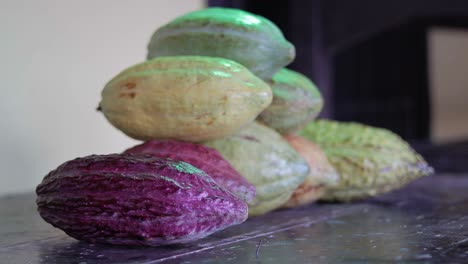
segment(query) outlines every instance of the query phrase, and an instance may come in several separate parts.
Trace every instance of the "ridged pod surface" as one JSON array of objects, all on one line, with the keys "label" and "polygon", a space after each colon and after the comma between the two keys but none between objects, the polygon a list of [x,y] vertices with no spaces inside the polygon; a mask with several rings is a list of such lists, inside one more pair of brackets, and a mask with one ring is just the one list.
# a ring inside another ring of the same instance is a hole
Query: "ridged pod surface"
[{"label": "ridged pod surface", "polygon": [[101,110],[110,123],[131,137],[142,140],[161,139],[170,139],[186,141],[201,141],[219,138],[234,133],[242,126],[250,122],[271,103],[272,97],[271,88],[241,65],[228,59],[193,56],[181,56],[179,57],[161,57],[130,67],[119,74],[108,83],[102,91]]},{"label": "ridged pod surface", "polygon": [[256,187],[256,197],[253,201],[249,203],[249,215],[254,216],[264,214],[277,208],[286,203],[295,190],[304,180],[308,173],[309,169],[305,160],[275,131],[261,124],[255,122],[245,127],[238,133],[228,137],[203,143],[218,150],[222,155],[226,159],[232,164],[237,171]]},{"label": "ridged pod surface", "polygon": [[313,82],[305,76],[297,72],[284,68],[275,74],[269,83],[272,89],[273,95],[273,101],[257,118],[259,121],[283,134],[288,134],[296,132],[301,129],[318,115],[322,109],[323,105],[323,100],[319,91]]},{"label": "ridged pod surface", "polygon": [[294,46],[286,40],[278,27],[266,18],[246,12],[242,10],[226,8],[207,8],[180,16],[157,30],[153,35],[148,46],[148,59],[163,56],[186,55],[198,55],[228,58],[242,64],[256,75],[265,80],[269,79],[281,68],[292,62],[295,56]]},{"label": "ridged pod surface", "polygon": [[335,168],[340,176],[340,181],[338,186],[329,189],[323,199],[328,200],[347,201],[370,197],[399,188],[420,177],[433,173],[433,170],[420,155],[415,152],[405,141],[395,134],[388,130],[359,124],[324,120],[319,120],[308,124],[299,134],[319,145],[325,152],[330,162]]},{"label": "ridged pod surface", "polygon": [[169,158],[174,160],[183,161],[192,165],[202,170],[212,177],[218,184],[245,202],[249,202],[253,200],[256,192],[255,187],[251,184],[235,170],[229,162],[224,159],[218,151],[212,148],[205,146],[188,142],[174,141],[162,141],[152,140],[126,150],[124,153],[132,153],[149,154],[156,157],[163,158]]},{"label": "ridged pod surface", "polygon": [[296,135],[288,135],[284,137],[288,142],[307,162],[310,168],[308,176],[305,180],[295,191],[288,201],[283,207],[290,208],[305,205],[314,202],[323,196],[327,189],[338,185],[339,180],[339,176],[333,166],[329,162],[325,154],[319,146],[304,138]]},{"label": "ridged pod surface", "polygon": [[214,232],[245,221],[248,213],[247,204],[217,185],[212,178],[202,171],[186,163],[153,157],[149,155],[112,154],[110,155],[94,155],[69,161],[50,172],[36,189],[38,210],[42,218],[54,226],[61,229],[74,238],[94,243],[104,243],[120,245],[143,245],[154,246],[188,242],[202,238]]}]

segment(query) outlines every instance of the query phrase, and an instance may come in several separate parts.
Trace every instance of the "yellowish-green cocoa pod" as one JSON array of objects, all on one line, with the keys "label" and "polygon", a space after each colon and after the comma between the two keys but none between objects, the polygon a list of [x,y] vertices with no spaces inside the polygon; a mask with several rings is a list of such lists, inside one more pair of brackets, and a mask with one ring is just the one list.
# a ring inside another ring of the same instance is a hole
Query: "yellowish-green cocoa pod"
[{"label": "yellowish-green cocoa pod", "polygon": [[148,45],[148,59],[161,56],[188,55],[198,55],[228,58],[242,64],[262,79],[270,79],[274,73],[291,62],[295,56],[294,46],[286,40],[278,27],[266,18],[246,12],[242,10],[226,8],[208,8],[186,14],[177,18],[159,29],[154,33]]},{"label": "yellowish-green cocoa pod", "polygon": [[319,91],[313,82],[305,76],[297,72],[284,68],[274,75],[270,83],[273,93],[273,100],[270,106],[265,109],[258,117],[259,121],[276,130],[282,134],[288,134],[293,133],[301,129],[318,115],[322,109],[323,105],[323,100]]},{"label": "yellowish-green cocoa pod", "polygon": [[232,164],[237,171],[256,187],[256,196],[254,200],[249,203],[249,216],[261,215],[280,207],[286,203],[295,190],[305,179],[308,174],[309,168],[305,160],[282,138],[280,134],[269,128],[254,121],[234,135],[205,143],[205,144],[218,150],[222,155],[226,159]]},{"label": "yellowish-green cocoa pod", "polygon": [[176,57],[161,57],[130,67],[119,74],[108,83],[102,91],[101,110],[109,122],[129,136],[139,140],[162,139],[170,139],[195,142],[216,139],[232,134],[248,123],[252,122],[271,102],[272,98],[271,88],[264,82],[241,65],[233,61],[221,58],[194,56],[178,56]]},{"label": "yellowish-green cocoa pod", "polygon": [[338,186],[330,188],[322,199],[327,200],[347,201],[370,197],[399,188],[420,177],[433,173],[433,170],[420,155],[415,152],[405,141],[395,134],[388,130],[355,123],[338,122],[325,120],[319,120],[308,124],[299,134],[316,143],[324,150],[329,160],[340,176],[340,181]]},{"label": "yellowish-green cocoa pod", "polygon": [[290,134],[290,135],[283,136],[293,148],[305,159],[309,166],[309,174],[305,180],[295,191],[288,201],[283,207],[288,208],[296,207],[312,203],[322,197],[327,189],[337,186],[339,181],[339,177],[333,166],[329,163],[328,159],[319,146],[304,138],[299,136]]}]

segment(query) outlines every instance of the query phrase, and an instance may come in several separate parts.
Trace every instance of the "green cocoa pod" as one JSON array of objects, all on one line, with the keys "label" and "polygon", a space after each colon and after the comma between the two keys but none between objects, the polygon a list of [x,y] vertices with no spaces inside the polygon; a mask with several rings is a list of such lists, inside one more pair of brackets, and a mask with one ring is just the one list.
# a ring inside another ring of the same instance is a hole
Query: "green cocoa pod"
[{"label": "green cocoa pod", "polygon": [[399,188],[420,177],[431,174],[433,170],[420,155],[415,152],[405,141],[395,134],[385,129],[368,126],[356,123],[348,123],[323,120],[319,120],[308,124],[299,134],[304,137],[318,144],[325,152],[329,160],[340,176],[340,181],[338,186],[329,189],[322,199],[327,200],[347,201],[370,197]]},{"label": "green cocoa pod", "polygon": [[116,127],[129,136],[140,140],[163,139],[171,139],[185,141],[203,141],[219,138],[233,133],[246,124],[252,122],[260,112],[266,108],[271,102],[272,96],[271,88],[264,82],[255,76],[243,66],[233,61],[221,58],[194,56],[178,56],[176,57],[160,57],[129,68],[120,73],[107,84],[102,92],[102,99],[100,107],[106,118]]},{"label": "green cocoa pod", "polygon": [[241,10],[225,8],[209,8],[192,12],[177,18],[159,29],[154,33],[148,45],[148,59],[161,56],[188,55],[198,55],[229,58],[240,63],[264,80],[271,79],[274,73],[291,62],[295,56],[294,46],[286,40],[278,27],[267,19]]},{"label": "green cocoa pod", "polygon": [[232,164],[237,171],[256,187],[257,194],[254,200],[249,203],[249,215],[254,216],[264,214],[277,208],[286,203],[295,190],[305,179],[308,173],[309,168],[306,162],[278,133],[271,129],[256,122],[253,122],[234,135],[205,143],[205,144],[218,150],[222,155],[226,159]]},{"label": "green cocoa pod", "polygon": [[318,115],[322,109],[323,105],[323,100],[319,91],[312,81],[305,76],[297,72],[284,68],[274,75],[270,83],[273,93],[273,100],[270,106],[265,109],[258,117],[259,121],[276,130],[282,134],[288,134],[293,133],[301,129]]}]

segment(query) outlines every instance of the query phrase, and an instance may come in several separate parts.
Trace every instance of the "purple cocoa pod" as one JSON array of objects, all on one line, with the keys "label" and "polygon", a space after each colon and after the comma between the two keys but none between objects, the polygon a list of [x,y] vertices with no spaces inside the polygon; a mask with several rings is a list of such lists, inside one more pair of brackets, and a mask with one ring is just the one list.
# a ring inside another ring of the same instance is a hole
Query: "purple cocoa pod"
[{"label": "purple cocoa pod", "polygon": [[246,220],[248,212],[247,205],[242,201],[221,187],[207,174],[187,163],[140,154],[112,154],[110,155],[94,155],[69,161],[50,172],[36,189],[38,210],[41,216],[52,225],[61,229],[74,238],[95,243],[104,243],[120,245],[146,245],[153,246],[188,242],[202,238],[229,226],[241,223]]},{"label": "purple cocoa pod", "polygon": [[256,191],[255,186],[251,184],[235,170],[229,162],[224,159],[218,151],[212,148],[188,142],[176,141],[166,141],[152,140],[128,149],[123,153],[143,153],[152,155],[161,158],[169,158],[189,163],[198,168],[204,171],[209,175],[220,185],[241,199],[248,203],[255,199]]}]

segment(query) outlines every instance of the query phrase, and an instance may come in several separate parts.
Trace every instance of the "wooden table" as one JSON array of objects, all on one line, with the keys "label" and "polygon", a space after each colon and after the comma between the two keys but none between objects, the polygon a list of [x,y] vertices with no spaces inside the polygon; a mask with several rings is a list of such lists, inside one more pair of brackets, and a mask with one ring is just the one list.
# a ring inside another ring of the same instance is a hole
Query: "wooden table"
[{"label": "wooden table", "polygon": [[0,263],[14,264],[19,263],[58,263],[62,264],[71,263],[87,264],[106,263],[286,263],[468,263],[468,175],[451,174],[431,176],[417,181],[403,189],[374,199],[352,204],[316,204],[296,209],[276,211],[261,217],[251,218],[245,223],[222,231],[207,238],[188,245],[153,248],[138,247],[132,248],[92,244],[76,241],[43,221],[36,211],[34,193],[0,198]]}]

